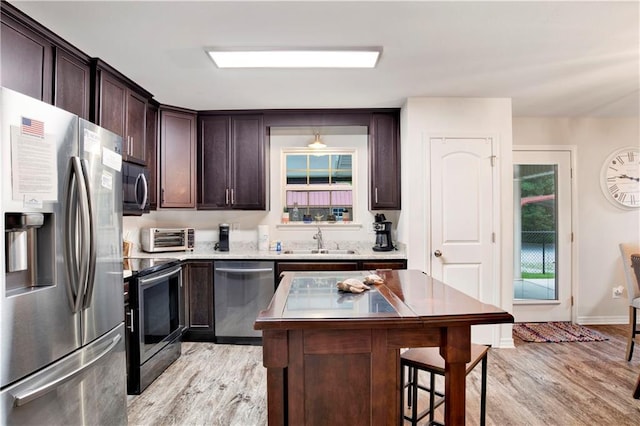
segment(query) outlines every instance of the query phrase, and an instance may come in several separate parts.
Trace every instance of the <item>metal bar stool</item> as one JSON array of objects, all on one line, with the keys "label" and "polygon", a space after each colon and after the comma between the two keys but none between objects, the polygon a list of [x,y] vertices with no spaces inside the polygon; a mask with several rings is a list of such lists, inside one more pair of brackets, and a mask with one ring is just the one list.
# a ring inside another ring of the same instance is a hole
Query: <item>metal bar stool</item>
[{"label": "metal bar stool", "polygon": [[[403,386],[401,394],[402,419],[409,420],[415,426],[420,420],[429,415],[428,425],[443,425],[434,420],[434,410],[444,402],[445,395],[435,389],[435,375],[445,376],[445,363],[439,352],[439,348],[413,348],[401,353],[401,382]],[[466,374],[468,375],[481,360],[482,362],[480,415],[480,425],[485,426],[486,410],[487,353],[489,348],[483,345],[471,344],[471,359],[466,365]],[[418,390],[429,392],[429,407],[418,413]],[[418,371],[425,371],[431,374],[428,386],[419,384],[418,377]],[[407,400],[408,406],[411,410],[411,416],[404,415],[404,392],[407,388]],[[405,385],[405,366],[408,370],[408,379]]]}]

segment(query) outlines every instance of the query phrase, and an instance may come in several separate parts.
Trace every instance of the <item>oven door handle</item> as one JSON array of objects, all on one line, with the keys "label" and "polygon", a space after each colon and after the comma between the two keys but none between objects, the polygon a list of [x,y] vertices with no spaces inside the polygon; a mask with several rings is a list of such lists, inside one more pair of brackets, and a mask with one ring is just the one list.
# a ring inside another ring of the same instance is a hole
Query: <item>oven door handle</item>
[{"label": "oven door handle", "polygon": [[177,266],[166,272],[157,275],[155,274],[145,277],[137,278],[140,285],[144,286],[155,283],[155,282],[163,280],[175,274],[181,270],[181,266]]},{"label": "oven door handle", "polygon": [[216,273],[217,272],[239,273],[254,273],[269,272],[273,272],[273,268],[245,268],[247,269],[241,268],[215,268]]}]

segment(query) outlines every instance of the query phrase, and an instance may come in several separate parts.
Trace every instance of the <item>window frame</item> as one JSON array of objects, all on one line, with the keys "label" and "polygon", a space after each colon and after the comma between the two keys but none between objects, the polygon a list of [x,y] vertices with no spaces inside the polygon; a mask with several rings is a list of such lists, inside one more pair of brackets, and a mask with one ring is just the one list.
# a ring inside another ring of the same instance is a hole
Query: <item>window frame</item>
[{"label": "window frame", "polygon": [[[281,148],[281,169],[280,173],[281,187],[281,202],[278,210],[282,213],[284,208],[288,208],[287,203],[287,191],[338,191],[342,190],[347,191],[351,191],[352,203],[350,209],[350,220],[346,223],[341,221],[331,222],[324,220],[319,222],[314,220],[311,224],[307,223],[292,223],[280,224],[283,226],[305,226],[321,224],[323,225],[338,226],[352,225],[356,223],[355,211],[358,204],[357,189],[358,185],[357,170],[358,149],[354,147],[349,147],[327,148],[320,150],[316,150],[308,148],[292,147]],[[287,184],[287,155],[351,155],[351,184]]]}]

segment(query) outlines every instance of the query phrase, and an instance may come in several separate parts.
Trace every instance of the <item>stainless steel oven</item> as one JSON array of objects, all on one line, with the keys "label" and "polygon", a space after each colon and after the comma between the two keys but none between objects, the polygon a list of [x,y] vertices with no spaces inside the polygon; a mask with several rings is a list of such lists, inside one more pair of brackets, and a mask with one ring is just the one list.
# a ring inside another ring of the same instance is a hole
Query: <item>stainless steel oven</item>
[{"label": "stainless steel oven", "polygon": [[151,383],[174,361],[181,355],[181,338],[183,330],[182,297],[182,266],[177,262],[167,262],[165,268],[157,267],[153,273],[138,273],[129,287],[129,309],[127,326],[130,330],[128,390],[128,394],[139,394]]}]

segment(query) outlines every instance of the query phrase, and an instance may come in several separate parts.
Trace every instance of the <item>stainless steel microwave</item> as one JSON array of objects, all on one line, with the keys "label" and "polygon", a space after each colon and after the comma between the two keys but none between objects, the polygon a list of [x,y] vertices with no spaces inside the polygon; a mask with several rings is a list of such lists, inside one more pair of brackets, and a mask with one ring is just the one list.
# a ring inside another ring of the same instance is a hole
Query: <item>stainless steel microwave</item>
[{"label": "stainless steel microwave", "polygon": [[193,228],[142,228],[140,234],[142,250],[146,252],[160,252],[193,250],[195,237],[195,232]]},{"label": "stainless steel microwave", "polygon": [[140,215],[149,212],[149,197],[148,186],[149,174],[148,170],[144,167],[133,163],[123,162],[122,167],[123,199],[123,215]]}]

